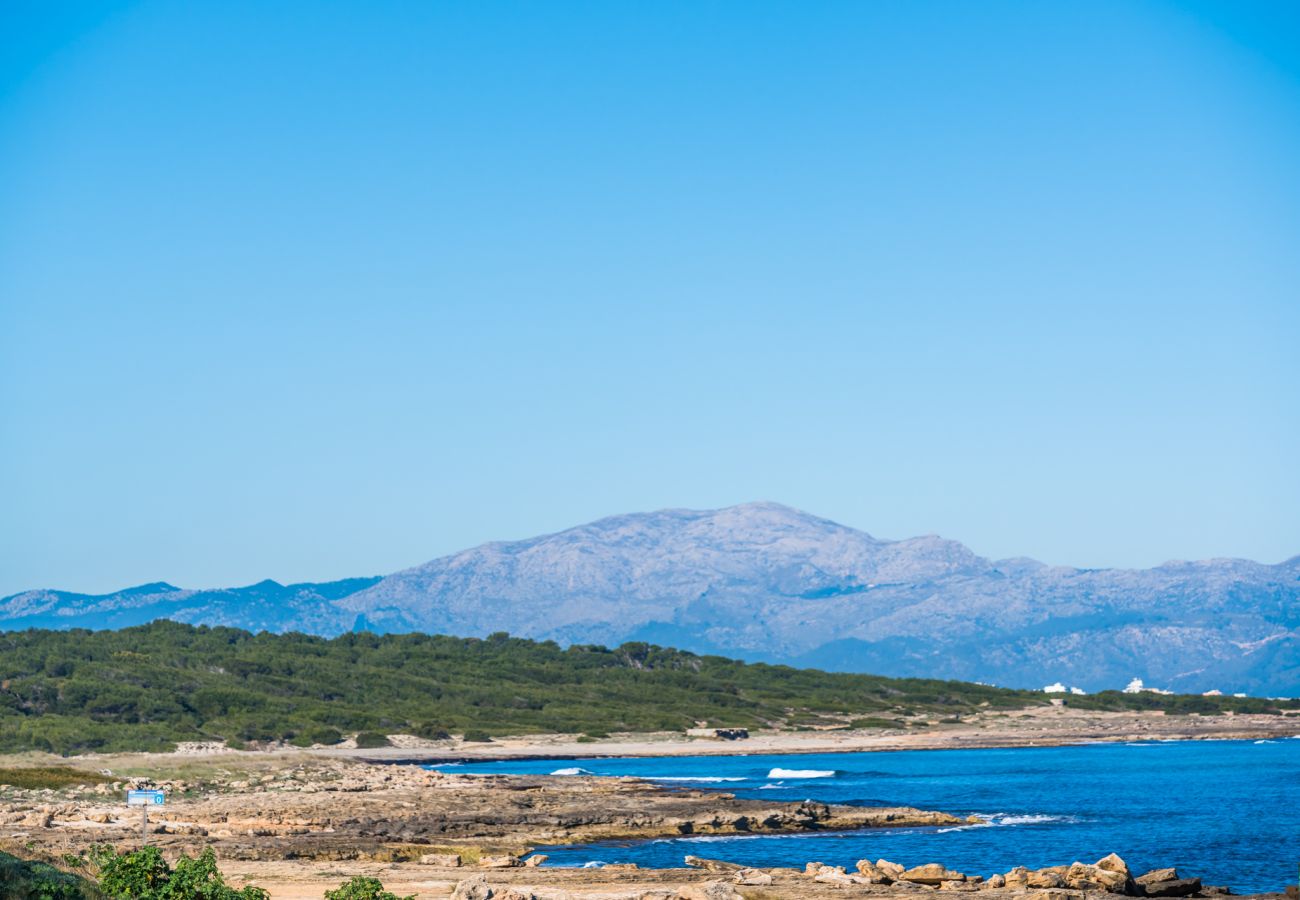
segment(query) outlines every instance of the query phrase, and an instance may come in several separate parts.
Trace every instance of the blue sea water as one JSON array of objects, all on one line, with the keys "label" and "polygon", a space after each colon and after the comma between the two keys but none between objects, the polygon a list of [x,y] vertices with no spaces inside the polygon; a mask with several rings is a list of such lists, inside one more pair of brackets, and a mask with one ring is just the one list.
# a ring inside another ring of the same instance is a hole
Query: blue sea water
[{"label": "blue sea water", "polygon": [[430,767],[455,772],[592,774],[640,777],[689,788],[725,790],[738,796],[775,801],[817,801],[866,805],[905,805],[987,817],[989,826],[812,833],[779,836],[693,837],[538,848],[551,856],[548,865],[579,866],[591,863],[634,862],[644,866],[680,866],[685,854],[707,856],[758,866],[801,866],[812,859],[851,867],[860,858],[884,858],[909,865],[938,861],[968,873],[987,875],[1021,865],[1033,868],[1079,861],[1094,862],[1112,851],[1120,854],[1136,872],[1168,865],[1240,892],[1278,891],[1296,880],[1300,859],[1300,738],[1274,741],[1203,741],[1081,745],[1065,747],[746,756],[716,756],[507,761]]}]

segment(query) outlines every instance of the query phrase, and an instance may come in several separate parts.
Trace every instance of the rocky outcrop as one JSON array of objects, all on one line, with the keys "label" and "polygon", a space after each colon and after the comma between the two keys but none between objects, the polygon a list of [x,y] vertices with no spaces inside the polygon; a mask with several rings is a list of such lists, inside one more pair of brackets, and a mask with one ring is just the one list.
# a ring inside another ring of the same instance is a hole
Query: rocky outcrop
[{"label": "rocky outcrop", "polygon": [[1142,896],[1151,897],[1188,897],[1200,893],[1202,889],[1201,878],[1181,878],[1175,868],[1163,868],[1150,871],[1140,876],[1135,880]]},{"label": "rocky outcrop", "polygon": [[897,876],[897,880],[927,885],[938,886],[944,882],[953,881],[966,881],[966,876],[961,873],[949,870],[941,864],[935,863],[929,863],[903,871]]}]

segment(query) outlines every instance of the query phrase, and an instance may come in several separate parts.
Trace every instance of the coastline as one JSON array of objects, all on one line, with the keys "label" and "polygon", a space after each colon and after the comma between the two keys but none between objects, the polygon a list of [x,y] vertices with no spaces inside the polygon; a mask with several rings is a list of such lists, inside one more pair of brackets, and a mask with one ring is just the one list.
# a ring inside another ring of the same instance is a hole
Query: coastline
[{"label": "coastline", "polygon": [[[679,734],[639,735],[582,743],[563,735],[504,738],[488,744],[419,746],[399,735],[385,750],[287,748],[249,752],[193,747],[174,753],[92,755],[62,759],[43,754],[0,757],[0,767],[68,766],[96,776],[99,783],[50,791],[0,789],[0,849],[35,848],[53,862],[99,841],[131,846],[139,840],[139,818],[122,806],[121,791],[130,785],[166,789],[168,804],[149,820],[156,827],[151,840],[170,856],[212,845],[228,875],[270,889],[273,900],[313,900],[351,875],[366,874],[420,900],[461,896],[460,887],[486,877],[498,894],[547,900],[677,898],[695,900],[704,887],[718,897],[813,898],[924,892],[935,886],[861,883],[851,872],[810,873],[776,867],[757,872],[760,888],[730,879],[730,870],[612,866],[598,869],[532,868],[518,862],[535,847],[612,840],[638,841],[680,835],[706,838],[962,824],[970,820],[910,807],[854,807],[811,801],[796,803],[746,799],[721,791],[610,776],[506,775],[427,771],[416,764],[430,762],[671,756],[732,756],[1047,747],[1093,743],[1291,739],[1300,733],[1300,716],[1167,716],[1161,713],[1097,713],[1053,706],[1014,714],[991,713],[908,733],[836,732],[757,733],[742,741],[688,739]],[[1053,893],[1041,900],[1103,900],[1117,895],[1054,884],[1057,874],[1043,870],[1042,887]],[[1022,900],[1026,893],[963,882],[992,900]],[[910,866],[934,861],[906,858]]]}]

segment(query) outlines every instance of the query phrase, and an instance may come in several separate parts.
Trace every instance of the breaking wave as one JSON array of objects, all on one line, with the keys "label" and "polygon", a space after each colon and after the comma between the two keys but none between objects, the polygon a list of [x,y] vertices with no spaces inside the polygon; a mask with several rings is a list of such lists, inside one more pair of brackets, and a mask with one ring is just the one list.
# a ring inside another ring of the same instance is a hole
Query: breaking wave
[{"label": "breaking wave", "polygon": [[779,768],[772,768],[767,775],[767,779],[802,779],[825,778],[833,777],[838,774],[836,770],[791,769]]},{"label": "breaking wave", "polygon": [[975,814],[984,821],[980,822],[937,829],[939,833],[947,833],[974,829],[994,827],[1010,827],[1026,825],[1061,824],[1070,824],[1082,821],[1079,817],[1064,815],[1038,814],[1007,814],[1003,813],[987,814],[980,814]]},{"label": "breaking wave", "polygon": [[581,767],[570,767],[558,769],[550,773],[551,775],[564,776],[591,775],[593,773]]}]

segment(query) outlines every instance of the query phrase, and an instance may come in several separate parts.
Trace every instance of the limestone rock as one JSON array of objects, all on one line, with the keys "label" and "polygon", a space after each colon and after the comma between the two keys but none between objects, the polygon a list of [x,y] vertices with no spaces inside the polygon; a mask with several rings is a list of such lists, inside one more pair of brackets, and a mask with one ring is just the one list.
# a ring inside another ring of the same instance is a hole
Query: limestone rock
[{"label": "limestone rock", "polygon": [[1029,870],[1022,866],[1017,866],[1004,875],[1004,886],[1009,889],[1022,889],[1028,887],[1028,880]]},{"label": "limestone rock", "polygon": [[451,895],[451,900],[491,900],[494,895],[494,891],[486,882],[483,876],[479,875],[469,879],[459,882]]},{"label": "limestone rock", "polygon": [[739,864],[721,860],[697,857],[688,855],[683,859],[687,866],[713,872],[734,872],[746,868]]},{"label": "limestone rock", "polygon": [[710,881],[682,887],[677,894],[678,900],[734,900],[739,897],[731,883],[719,881]]},{"label": "limestone rock", "polygon": [[896,880],[905,871],[906,867],[900,864],[892,862],[882,859],[878,859],[875,864],[875,867],[891,878]]},{"label": "limestone rock", "polygon": [[518,867],[523,864],[518,857],[511,855],[505,855],[501,856],[484,856],[479,859],[478,865],[483,868],[507,868]]},{"label": "limestone rock", "polygon": [[1146,897],[1185,897],[1201,892],[1202,885],[1200,877],[1156,881],[1141,885],[1141,889]]},{"label": "limestone rock", "polygon": [[1055,866],[1028,872],[1026,879],[1026,883],[1029,888],[1050,889],[1064,887],[1066,883],[1065,878],[1068,868],[1064,866]]},{"label": "limestone rock", "polygon": [[458,854],[422,854],[419,858],[419,864],[447,867],[458,867],[462,865],[462,857]]},{"label": "limestone rock", "polygon": [[986,883],[989,888],[998,889],[1004,888],[1007,884],[1005,875],[1000,874],[994,874],[988,879]]},{"label": "limestone rock", "polygon": [[1130,881],[1126,873],[1101,868],[1096,865],[1091,865],[1075,862],[1067,870],[1064,876],[1065,884],[1074,889],[1101,891],[1124,894]]},{"label": "limestone rock", "polygon": [[1138,884],[1145,885],[1161,882],[1178,880],[1179,876],[1175,868],[1161,868],[1148,871],[1135,879]]},{"label": "limestone rock", "polygon": [[765,886],[773,884],[773,877],[768,873],[758,869],[750,868],[738,869],[734,874],[732,879],[734,883],[739,885],[760,886]]},{"label": "limestone rock", "polygon": [[868,860],[865,859],[857,861],[856,868],[861,877],[868,883],[877,884],[889,884],[894,880],[892,876],[879,867]]},{"label": "limestone rock", "polygon": [[966,881],[966,876],[961,873],[951,871],[941,864],[937,863],[929,863],[906,870],[897,876],[898,880],[928,885],[938,886],[945,881]]},{"label": "limestone rock", "polygon": [[1129,868],[1124,860],[1115,853],[1111,853],[1096,863],[1096,867],[1109,871],[1121,873],[1127,877],[1131,875]]},{"label": "limestone rock", "polygon": [[538,867],[548,860],[549,856],[545,854],[533,854],[523,861],[525,867]]}]

